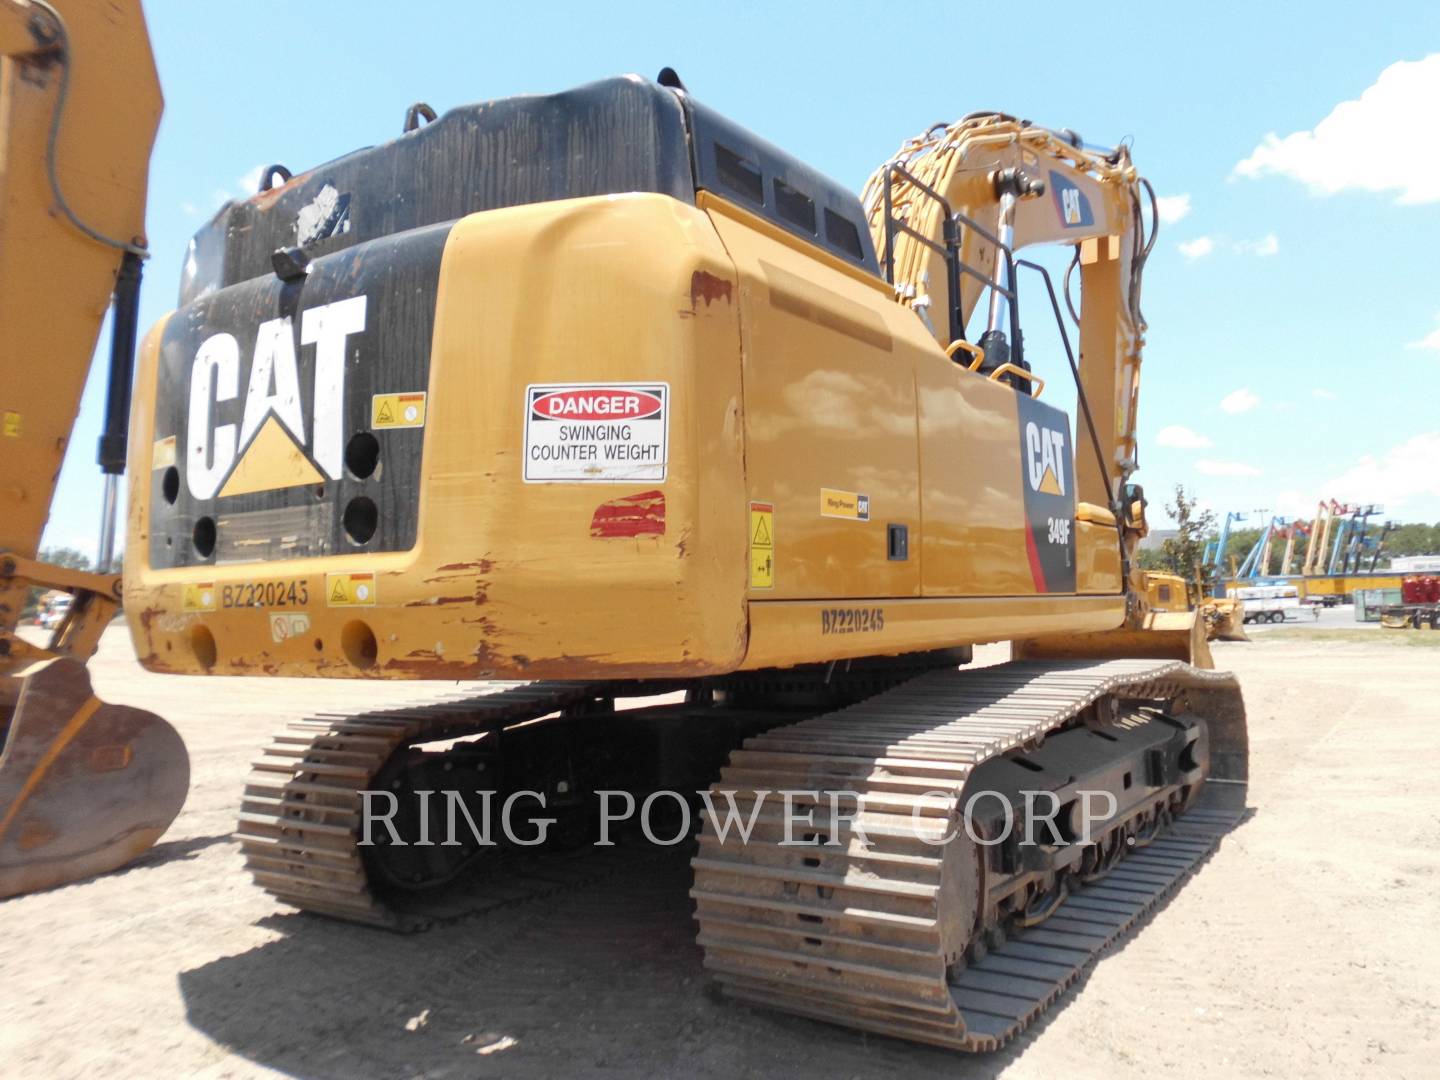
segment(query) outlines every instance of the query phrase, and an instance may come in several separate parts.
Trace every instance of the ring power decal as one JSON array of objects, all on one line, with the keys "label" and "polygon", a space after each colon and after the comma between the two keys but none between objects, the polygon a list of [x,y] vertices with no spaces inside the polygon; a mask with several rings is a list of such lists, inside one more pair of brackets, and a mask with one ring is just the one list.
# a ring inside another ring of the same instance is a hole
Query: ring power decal
[{"label": "ring power decal", "polygon": [[870,517],[870,500],[869,495],[826,488],[820,490],[820,516],[862,521],[868,521]]},{"label": "ring power decal", "polygon": [[1026,552],[1037,592],[1074,592],[1076,579],[1073,527],[1075,502],[1073,461],[1068,417],[1063,411],[1041,403],[1026,394],[1017,394],[1021,448],[1022,486],[1026,519]]},{"label": "ring power decal", "polygon": [[752,589],[768,589],[774,587],[774,504],[763,502],[750,502],[750,584]]},{"label": "ring power decal", "polygon": [[533,384],[527,387],[523,479],[530,483],[577,482],[663,482],[667,476],[669,388],[667,383],[577,383],[573,384]]}]

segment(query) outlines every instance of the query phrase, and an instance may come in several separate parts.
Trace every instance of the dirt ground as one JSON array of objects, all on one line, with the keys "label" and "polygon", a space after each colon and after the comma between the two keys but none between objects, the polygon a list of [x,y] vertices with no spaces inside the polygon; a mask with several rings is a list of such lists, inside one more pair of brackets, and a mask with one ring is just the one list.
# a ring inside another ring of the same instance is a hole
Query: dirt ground
[{"label": "dirt ground", "polygon": [[319,709],[416,700],[424,688],[248,679],[209,681],[147,675],[136,667],[122,628],[114,627],[93,667],[102,696],[155,710],[176,723],[191,749],[194,781],[187,807],[161,845],[126,871],[0,904],[0,1075],[22,1077],[123,1076],[296,1077],[803,1076],[1435,1076],[1440,1037],[1440,800],[1431,784],[1440,750],[1440,649],[1406,646],[1382,636],[1336,641],[1288,632],[1216,648],[1217,664],[1243,676],[1252,736],[1252,813],[1196,876],[1018,1043],[993,1057],[967,1058],[740,1007],[719,997],[702,972],[693,933],[684,853],[592,886],[408,938],[294,913],[250,884],[231,834],[248,761],[281,720]]}]

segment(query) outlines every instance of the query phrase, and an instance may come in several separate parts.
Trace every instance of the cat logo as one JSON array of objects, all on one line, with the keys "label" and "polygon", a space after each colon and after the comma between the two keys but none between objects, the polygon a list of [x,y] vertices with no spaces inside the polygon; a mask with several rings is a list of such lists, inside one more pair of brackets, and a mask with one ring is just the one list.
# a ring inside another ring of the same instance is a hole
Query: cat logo
[{"label": "cat logo", "polygon": [[206,338],[198,349],[190,369],[189,404],[185,454],[186,483],[193,498],[201,500],[252,493],[340,479],[343,469],[343,405],[347,338],[365,330],[367,300],[364,295],[306,309],[301,315],[297,347],[314,346],[312,415],[309,426],[303,413],[295,327],[290,316],[264,321],[256,332],[240,424],[215,422],[220,406],[239,398],[241,346],[233,334],[221,332]]},{"label": "cat logo", "polygon": [[1040,493],[1059,496],[1066,495],[1065,468],[1065,432],[1042,426],[1031,420],[1025,426],[1025,437],[1028,477],[1031,490]]},{"label": "cat logo", "polygon": [[1079,225],[1081,220],[1080,191],[1072,188],[1062,192],[1063,219],[1066,225]]},{"label": "cat logo", "polygon": [[1094,213],[1088,197],[1079,185],[1054,169],[1049,171],[1049,185],[1062,227],[1067,228],[1092,227],[1095,223]]}]

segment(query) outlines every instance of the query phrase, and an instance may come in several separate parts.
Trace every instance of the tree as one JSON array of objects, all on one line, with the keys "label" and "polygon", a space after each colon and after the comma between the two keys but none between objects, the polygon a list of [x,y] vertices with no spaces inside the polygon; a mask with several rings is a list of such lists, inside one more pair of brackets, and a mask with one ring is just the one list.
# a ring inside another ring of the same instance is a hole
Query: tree
[{"label": "tree", "polygon": [[38,561],[65,568],[86,571],[90,570],[92,565],[89,557],[79,550],[68,547],[42,549],[38,556]]},{"label": "tree", "polygon": [[1211,510],[1199,511],[1196,499],[1187,495],[1184,486],[1176,484],[1174,503],[1166,505],[1166,511],[1177,523],[1176,535],[1161,542],[1160,567],[1187,580],[1192,578],[1203,558],[1206,541],[1215,531],[1215,516]]}]

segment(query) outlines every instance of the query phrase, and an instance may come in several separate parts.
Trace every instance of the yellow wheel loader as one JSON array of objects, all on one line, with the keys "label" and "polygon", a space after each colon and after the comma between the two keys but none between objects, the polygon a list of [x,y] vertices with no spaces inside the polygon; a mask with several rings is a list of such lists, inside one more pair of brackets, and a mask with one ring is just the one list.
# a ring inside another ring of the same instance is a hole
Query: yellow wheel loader
[{"label": "yellow wheel loader", "polygon": [[[177,307],[145,336],[135,376],[124,608],[142,665],[173,674],[489,681],[438,704],[322,715],[287,726],[255,761],[237,830],[254,880],[286,904],[402,931],[472,915],[594,866],[606,847],[532,871],[551,848],[588,848],[614,809],[697,789],[742,820],[706,816],[695,840],[693,893],[706,967],[738,998],[867,1030],[968,1050],[992,1050],[1017,1034],[1204,857],[1243,808],[1248,749],[1237,681],[1214,670],[1195,616],[1150,611],[1131,560],[1145,525],[1143,492],[1131,483],[1142,339],[1140,280],[1155,233],[1153,203],[1125,148],[1094,149],[1075,136],[988,111],[927,130],[876,171],[862,199],[696,100],[669,68],[654,82],[633,76],[447,111],[412,105],[398,138],[300,172],[272,166],[254,197],[225,206],[192,240]],[[1037,243],[1069,248],[1079,297],[1019,253]],[[1027,355],[1021,326],[1054,319],[1061,353]],[[1008,641],[1013,661],[967,671],[974,644]],[[1070,379],[1078,391],[1076,417],[1046,403],[1044,382]],[[542,807],[517,834],[487,828],[519,803]]]}]

